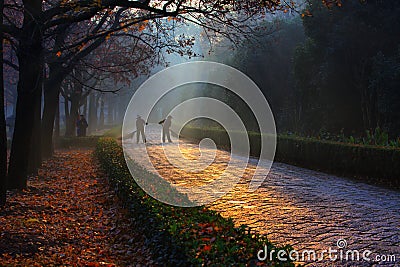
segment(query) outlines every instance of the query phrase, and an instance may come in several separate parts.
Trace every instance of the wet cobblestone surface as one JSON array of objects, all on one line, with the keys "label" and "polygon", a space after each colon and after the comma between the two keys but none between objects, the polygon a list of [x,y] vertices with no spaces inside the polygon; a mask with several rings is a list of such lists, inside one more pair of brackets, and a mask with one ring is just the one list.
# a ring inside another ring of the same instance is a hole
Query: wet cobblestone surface
[{"label": "wet cobblestone surface", "polygon": [[[247,224],[257,232],[266,235],[272,241],[281,244],[289,244],[301,254],[305,250],[315,250],[318,257],[322,250],[338,249],[337,243],[340,238],[346,240],[347,244],[341,251],[359,250],[361,255],[363,251],[368,250],[373,251],[369,258],[374,259],[376,255],[387,256],[395,255],[397,262],[385,262],[331,261],[327,260],[319,262],[301,262],[307,266],[400,266],[400,193],[339,177],[305,169],[281,163],[274,163],[268,175],[260,188],[253,192],[249,192],[248,185],[257,164],[257,159],[250,159],[246,169],[238,184],[228,194],[207,206],[217,211],[223,216],[233,218],[236,225]],[[184,159],[173,144],[168,144],[164,146],[160,143],[160,131],[155,125],[147,129],[147,138],[149,142],[146,146],[133,144],[130,153],[145,153],[146,148],[153,164],[161,176],[175,184],[185,187],[190,186],[196,186],[213,181],[225,170],[231,158],[228,151],[201,149],[203,154],[215,154],[215,161],[203,171],[191,172],[175,167],[170,163],[193,161],[199,158],[200,152],[197,145],[180,140],[178,145]],[[229,175],[241,174],[243,170],[233,168]],[[236,161],[246,159],[238,157],[232,163]],[[174,138],[175,146],[178,141]]]}]

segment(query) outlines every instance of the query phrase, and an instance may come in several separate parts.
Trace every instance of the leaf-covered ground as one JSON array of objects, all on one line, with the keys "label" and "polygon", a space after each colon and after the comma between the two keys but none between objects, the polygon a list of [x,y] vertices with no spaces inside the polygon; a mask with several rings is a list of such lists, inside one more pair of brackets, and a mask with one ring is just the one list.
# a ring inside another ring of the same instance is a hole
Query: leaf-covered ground
[{"label": "leaf-covered ground", "polygon": [[130,220],[115,195],[110,189],[104,176],[99,170],[98,163],[93,158],[90,150],[70,150],[57,152],[54,158],[47,160],[39,171],[39,175],[28,179],[28,189],[22,192],[12,192],[9,196],[7,205],[0,212],[0,266],[137,266],[150,266],[154,265],[150,251],[144,244],[144,237],[139,233],[133,232]]}]

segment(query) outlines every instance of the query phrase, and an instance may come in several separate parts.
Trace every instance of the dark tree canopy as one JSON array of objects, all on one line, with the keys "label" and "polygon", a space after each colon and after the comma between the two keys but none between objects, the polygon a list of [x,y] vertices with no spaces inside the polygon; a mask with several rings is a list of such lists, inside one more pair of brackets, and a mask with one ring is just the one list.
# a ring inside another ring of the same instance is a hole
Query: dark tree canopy
[{"label": "dark tree canopy", "polygon": [[[308,7],[313,17],[304,17],[303,22],[308,40],[298,50],[296,54],[295,72],[298,84],[297,90],[304,95],[313,95],[308,99],[310,113],[304,119],[305,128],[316,130],[323,128],[337,133],[342,129],[348,132],[352,131],[361,132],[365,130],[380,127],[391,132],[394,136],[399,135],[400,129],[394,117],[390,116],[381,108],[389,103],[387,98],[383,97],[389,89],[393,100],[400,94],[391,88],[399,77],[392,71],[391,86],[378,85],[378,80],[382,79],[386,69],[395,68],[400,41],[400,3],[396,1],[366,1],[362,3],[351,1],[343,2],[340,8],[325,9],[318,1],[311,1]],[[391,105],[393,114],[399,112],[395,105]]]}]

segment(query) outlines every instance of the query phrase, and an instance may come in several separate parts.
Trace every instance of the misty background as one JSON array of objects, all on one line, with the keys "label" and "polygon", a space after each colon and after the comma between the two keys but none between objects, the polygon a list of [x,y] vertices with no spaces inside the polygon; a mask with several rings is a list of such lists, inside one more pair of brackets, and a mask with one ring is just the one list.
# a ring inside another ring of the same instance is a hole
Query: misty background
[{"label": "misty background", "polygon": [[[295,133],[299,135],[332,137],[339,135],[364,136],[367,130],[372,132],[378,128],[387,133],[390,140],[400,137],[400,4],[395,1],[368,1],[362,4],[357,1],[347,1],[340,7],[325,8],[318,0],[312,0],[304,4],[299,12],[290,11],[268,16],[259,20],[259,25],[253,38],[245,41],[234,47],[229,41],[222,38],[217,41],[210,41],[198,26],[190,24],[177,28],[174,33],[176,39],[182,34],[193,37],[192,56],[184,56],[165,50],[161,51],[157,64],[148,66],[148,70],[124,79],[116,79],[105,76],[95,86],[103,89],[117,92],[101,92],[81,87],[79,103],[74,103],[73,85],[64,85],[56,120],[56,130],[61,135],[68,134],[68,118],[71,105],[79,105],[79,114],[84,114],[88,121],[90,133],[122,124],[124,113],[130,99],[136,90],[148,77],[167,66],[194,60],[208,60],[224,63],[239,69],[251,78],[260,88],[271,106],[276,122],[278,133]],[[207,96],[222,100],[239,113],[249,131],[259,131],[256,122],[248,107],[238,97],[227,90],[213,85],[195,84],[177,88],[168,94],[156,105],[152,121],[162,120],[175,105],[192,97]],[[8,129],[8,137],[11,137],[15,115],[17,72],[8,69],[5,80],[6,96],[6,113]],[[204,127],[218,127],[209,121],[196,121],[193,125]],[[105,61],[114,55],[105,55],[103,59]]]}]

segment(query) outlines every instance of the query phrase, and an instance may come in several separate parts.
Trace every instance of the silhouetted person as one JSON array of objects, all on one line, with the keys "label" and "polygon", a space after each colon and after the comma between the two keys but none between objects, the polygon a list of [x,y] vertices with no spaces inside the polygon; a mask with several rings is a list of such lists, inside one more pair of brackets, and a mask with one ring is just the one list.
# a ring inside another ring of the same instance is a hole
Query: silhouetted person
[{"label": "silhouetted person", "polygon": [[88,124],[84,116],[85,115],[80,115],[78,119],[76,124],[77,128],[77,135],[78,137],[82,137],[86,136],[86,130],[88,126]]},{"label": "silhouetted person", "polygon": [[172,143],[172,141],[170,135],[170,131],[172,116],[169,115],[167,118],[159,122],[159,124],[163,124],[162,133],[162,139],[164,143],[165,141],[165,137],[167,137],[168,141],[168,142]]},{"label": "silhouetted person", "polygon": [[136,121],[136,131],[137,143],[139,143],[140,133],[142,136],[143,143],[146,143],[146,140],[144,132],[144,126],[148,124],[142,119],[140,115],[138,115]]}]

